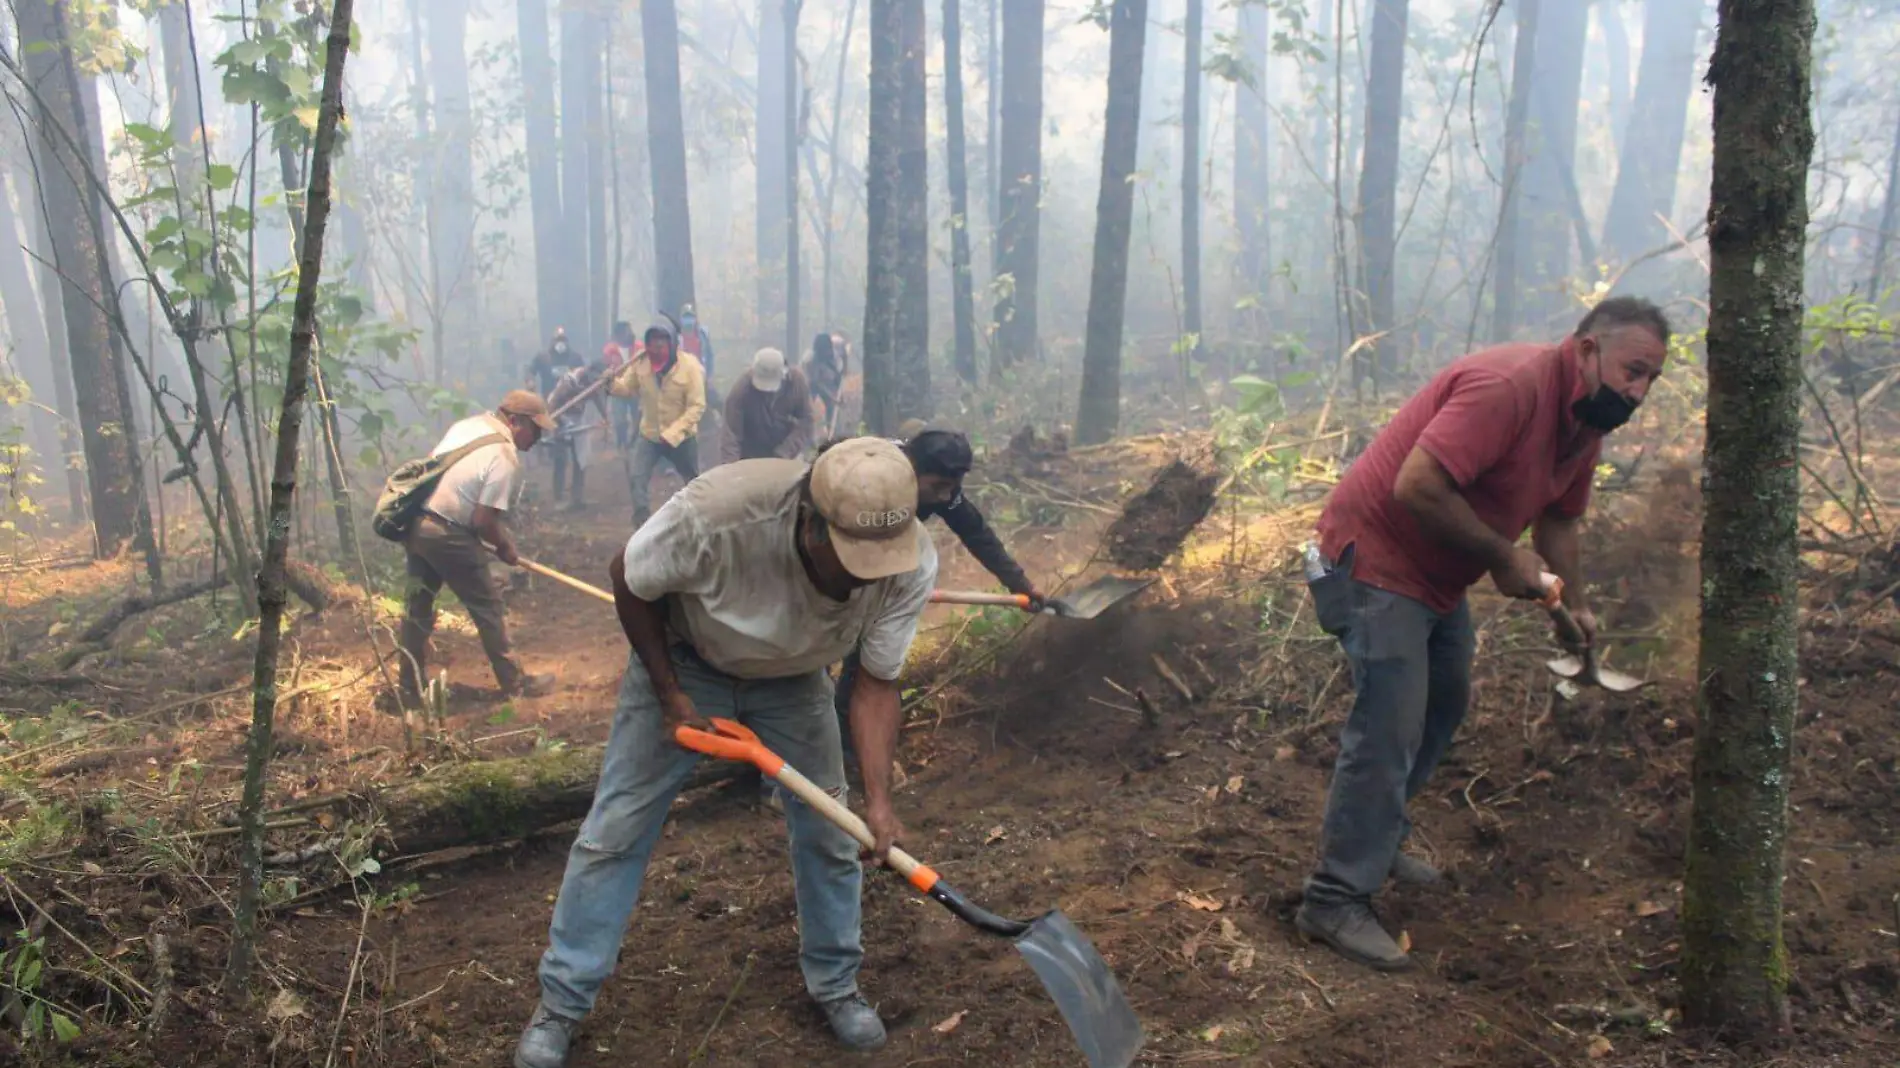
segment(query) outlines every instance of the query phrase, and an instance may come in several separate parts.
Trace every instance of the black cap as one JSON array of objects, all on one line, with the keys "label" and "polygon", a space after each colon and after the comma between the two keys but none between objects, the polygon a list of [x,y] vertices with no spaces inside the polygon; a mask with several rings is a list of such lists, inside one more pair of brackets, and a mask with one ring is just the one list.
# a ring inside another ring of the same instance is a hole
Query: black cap
[{"label": "black cap", "polygon": [[966,436],[958,431],[926,429],[903,444],[904,450],[918,474],[955,478],[961,478],[973,467],[974,459],[972,448]]}]

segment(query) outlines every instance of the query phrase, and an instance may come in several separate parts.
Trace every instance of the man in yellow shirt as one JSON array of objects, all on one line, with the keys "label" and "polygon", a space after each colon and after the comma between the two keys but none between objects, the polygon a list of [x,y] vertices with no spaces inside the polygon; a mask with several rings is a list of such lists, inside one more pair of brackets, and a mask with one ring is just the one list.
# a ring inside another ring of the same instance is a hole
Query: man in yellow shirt
[{"label": "man in yellow shirt", "polygon": [[698,476],[697,431],[706,407],[706,385],[703,367],[695,356],[681,351],[671,326],[659,321],[645,331],[644,350],[613,380],[609,392],[616,397],[637,399],[641,417],[631,459],[631,496],[636,530],[650,515],[649,484],[660,462],[668,462],[688,483]]}]

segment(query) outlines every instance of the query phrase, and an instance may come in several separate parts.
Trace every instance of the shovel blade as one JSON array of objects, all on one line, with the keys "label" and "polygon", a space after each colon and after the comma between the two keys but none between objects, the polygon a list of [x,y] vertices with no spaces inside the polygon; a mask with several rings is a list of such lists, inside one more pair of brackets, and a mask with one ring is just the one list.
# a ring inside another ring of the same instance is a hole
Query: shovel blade
[{"label": "shovel blade", "polygon": [[1129,1068],[1145,1041],[1144,1033],[1117,980],[1090,940],[1060,911],[1051,911],[1031,923],[1029,930],[1013,941],[1051,996],[1092,1068]]},{"label": "shovel blade", "polygon": [[1100,578],[1088,584],[1068,597],[1050,600],[1050,605],[1059,616],[1075,619],[1093,619],[1107,609],[1139,592],[1154,582],[1154,578],[1111,576]]}]

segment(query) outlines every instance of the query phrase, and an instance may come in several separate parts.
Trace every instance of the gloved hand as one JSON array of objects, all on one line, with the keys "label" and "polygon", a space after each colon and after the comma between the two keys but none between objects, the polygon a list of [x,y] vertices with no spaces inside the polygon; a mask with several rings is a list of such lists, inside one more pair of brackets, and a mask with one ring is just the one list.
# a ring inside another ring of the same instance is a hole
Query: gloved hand
[{"label": "gloved hand", "polygon": [[1033,614],[1040,614],[1047,608],[1047,597],[1036,588],[1032,587],[1023,594],[1028,598],[1027,611]]}]

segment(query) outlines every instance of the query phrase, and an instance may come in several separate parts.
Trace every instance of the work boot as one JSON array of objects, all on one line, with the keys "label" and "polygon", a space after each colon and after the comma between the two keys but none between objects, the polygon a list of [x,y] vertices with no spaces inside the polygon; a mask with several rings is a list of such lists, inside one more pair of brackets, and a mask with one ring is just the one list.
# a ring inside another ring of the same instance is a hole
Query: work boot
[{"label": "work boot", "polygon": [[1388,875],[1393,881],[1403,884],[1420,887],[1435,887],[1443,884],[1444,877],[1441,871],[1424,860],[1401,851],[1395,856]]},{"label": "work boot", "polygon": [[518,1043],[513,1056],[513,1068],[565,1068],[571,1044],[580,1022],[554,1014],[544,1006],[538,1005]]},{"label": "work boot", "polygon": [[1327,944],[1346,958],[1380,971],[1401,971],[1411,967],[1410,957],[1382,927],[1369,904],[1355,901],[1337,904],[1303,904],[1296,914],[1295,927],[1307,938]]},{"label": "work boot", "polygon": [[834,1033],[842,1045],[853,1051],[868,1051],[880,1048],[886,1043],[886,1030],[875,1010],[861,994],[855,994],[819,1003]]}]

